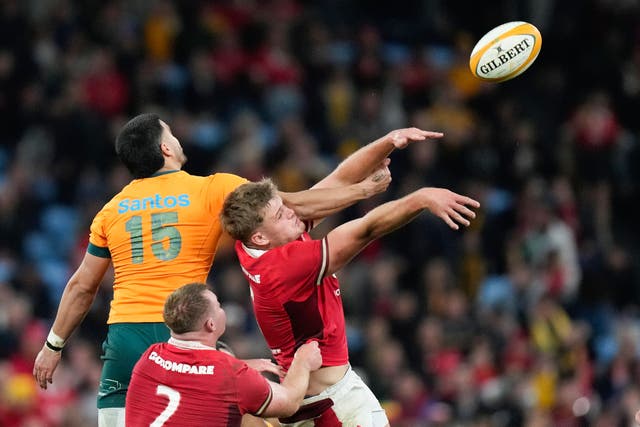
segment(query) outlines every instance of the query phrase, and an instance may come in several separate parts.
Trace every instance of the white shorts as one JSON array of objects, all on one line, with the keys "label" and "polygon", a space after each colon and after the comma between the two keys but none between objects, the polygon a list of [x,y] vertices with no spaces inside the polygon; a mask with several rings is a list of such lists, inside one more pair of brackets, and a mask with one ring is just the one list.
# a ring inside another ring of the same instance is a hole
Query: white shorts
[{"label": "white shorts", "polygon": [[375,396],[358,375],[350,367],[343,378],[317,395],[309,397],[304,399],[300,408],[293,416],[280,420],[282,427],[336,427],[340,426],[349,427],[383,427],[389,424],[386,414]]}]

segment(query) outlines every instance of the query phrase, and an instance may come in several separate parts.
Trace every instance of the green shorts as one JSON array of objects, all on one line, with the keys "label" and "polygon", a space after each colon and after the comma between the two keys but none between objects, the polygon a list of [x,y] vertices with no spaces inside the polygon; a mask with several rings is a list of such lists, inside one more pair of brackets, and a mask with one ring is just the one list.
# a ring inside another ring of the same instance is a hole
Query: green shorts
[{"label": "green shorts", "polygon": [[168,341],[170,334],[169,330],[164,323],[119,323],[109,325],[107,336],[102,346],[103,352],[102,358],[103,364],[97,400],[98,409],[104,408],[125,407],[126,393],[133,368],[141,356],[151,344]]}]

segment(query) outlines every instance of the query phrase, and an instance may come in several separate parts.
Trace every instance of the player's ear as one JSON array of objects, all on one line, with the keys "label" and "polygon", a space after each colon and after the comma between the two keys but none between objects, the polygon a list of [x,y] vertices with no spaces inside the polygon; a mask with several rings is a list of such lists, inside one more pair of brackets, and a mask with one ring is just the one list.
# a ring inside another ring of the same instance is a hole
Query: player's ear
[{"label": "player's ear", "polygon": [[161,142],[160,144],[160,148],[163,155],[163,156],[168,157],[172,155],[173,153],[173,152],[169,145],[164,142]]},{"label": "player's ear", "polygon": [[256,231],[251,235],[250,240],[251,244],[252,244],[259,247],[267,246],[270,242],[268,238],[262,232],[258,231]]},{"label": "player's ear", "polygon": [[212,317],[209,317],[205,323],[205,328],[206,326],[207,331],[211,332],[216,330],[216,326],[214,321]]}]

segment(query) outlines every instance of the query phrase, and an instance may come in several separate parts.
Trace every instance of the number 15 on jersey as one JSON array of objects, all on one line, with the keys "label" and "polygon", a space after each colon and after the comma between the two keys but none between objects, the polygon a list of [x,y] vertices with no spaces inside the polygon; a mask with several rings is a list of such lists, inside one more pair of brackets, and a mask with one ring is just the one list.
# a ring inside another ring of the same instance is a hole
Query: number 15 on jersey
[{"label": "number 15 on jersey", "polygon": [[[142,216],[138,215],[132,216],[125,224],[125,228],[130,237],[132,263],[139,264],[144,262],[144,250],[145,244],[150,244],[153,256],[162,261],[169,261],[175,259],[180,253],[182,246],[182,238],[180,232],[176,226],[178,222],[178,212],[170,212],[152,213],[150,223],[145,223]],[[150,238],[150,242],[145,241],[145,229],[150,229],[151,233]]]}]

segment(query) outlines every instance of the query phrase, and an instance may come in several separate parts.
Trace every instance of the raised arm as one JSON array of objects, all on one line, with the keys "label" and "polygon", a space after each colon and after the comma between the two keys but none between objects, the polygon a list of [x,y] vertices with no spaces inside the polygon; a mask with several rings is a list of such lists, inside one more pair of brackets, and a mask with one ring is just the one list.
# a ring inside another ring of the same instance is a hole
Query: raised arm
[{"label": "raised arm", "polygon": [[292,363],[284,379],[281,384],[270,382],[273,394],[271,403],[261,415],[263,417],[286,417],[291,415],[297,411],[304,397],[308,387],[310,372],[319,369],[322,363],[322,358],[317,341],[312,341],[301,346],[296,352]]},{"label": "raised arm", "polygon": [[425,131],[414,127],[395,130],[361,148],[342,161],[334,171],[311,188],[324,188],[339,187],[356,183],[361,181],[378,169],[383,162],[395,148],[402,149],[408,146],[411,142],[432,139],[440,139],[444,134],[439,132]]},{"label": "raised arm", "polygon": [[389,163],[387,156],[396,148],[403,149],[411,142],[424,140],[441,138],[443,134],[439,132],[424,131],[417,128],[407,128],[393,131],[379,139],[361,148],[341,162],[336,169],[309,190],[293,193],[280,192],[283,201],[288,207],[292,208],[301,219],[306,220],[323,218],[350,206],[356,202],[367,198],[386,190],[391,179],[385,175],[389,173],[387,167]]},{"label": "raised arm", "polygon": [[[87,253],[77,270],[69,280],[64,290],[51,331],[65,342],[82,321],[88,312],[94,300],[101,281],[111,261],[110,258],[102,258]],[[55,351],[45,344],[37,356],[35,362],[33,374],[41,388],[46,389],[48,383],[52,383],[52,377],[61,357],[61,350]],[[62,346],[57,342],[53,342],[53,346]]]},{"label": "raised arm", "polygon": [[475,213],[466,206],[477,208],[481,205],[474,200],[445,189],[435,188],[422,188],[400,199],[385,203],[375,208],[361,218],[346,223],[332,230],[327,236],[329,255],[329,263],[326,275],[332,274],[339,270],[372,241],[408,223],[426,209],[442,219],[452,228],[457,230],[460,224],[467,227],[470,223],[469,219],[475,218]]},{"label": "raised arm", "polygon": [[386,162],[375,170],[367,177],[359,182],[341,187],[325,188],[313,188],[305,191],[293,193],[279,192],[284,204],[294,210],[299,218],[303,220],[316,220],[324,218],[345,208],[360,200],[366,199],[385,190],[391,181],[391,176]]}]

